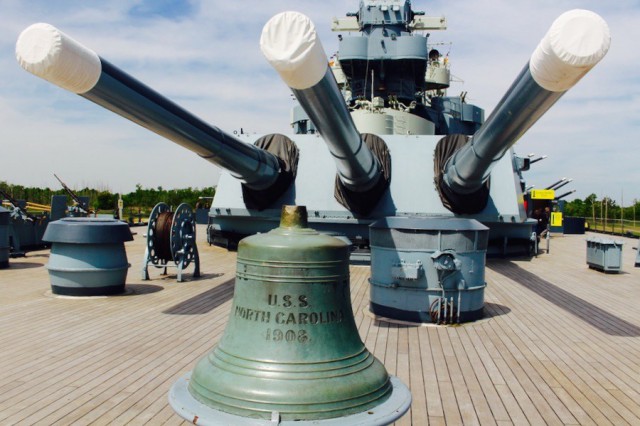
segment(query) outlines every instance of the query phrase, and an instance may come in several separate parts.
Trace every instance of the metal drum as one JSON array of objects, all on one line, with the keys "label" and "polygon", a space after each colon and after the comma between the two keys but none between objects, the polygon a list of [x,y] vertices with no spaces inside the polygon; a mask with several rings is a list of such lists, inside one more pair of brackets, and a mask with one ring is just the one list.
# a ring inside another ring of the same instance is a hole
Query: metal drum
[{"label": "metal drum", "polygon": [[371,251],[370,312],[383,317],[414,322],[456,323],[474,320],[482,317],[485,284],[484,273],[489,228],[472,219],[446,218],[389,217],[376,222],[370,226]]},{"label": "metal drum", "polygon": [[218,346],[198,362],[192,373],[180,379],[172,388],[169,397],[172,407],[184,418],[199,424],[319,424],[389,424],[409,409],[411,394],[399,380],[388,375],[383,365],[368,351],[359,337],[351,306],[349,282],[349,246],[342,241],[307,228],[307,216],[304,207],[284,206],[280,227],[268,233],[242,239],[238,248],[237,273],[233,303],[228,323]]},{"label": "metal drum", "polygon": [[52,243],[50,259],[47,266],[51,281],[52,293],[61,295],[82,296],[111,295],[124,292],[126,277],[129,266],[123,242],[134,240],[127,224],[113,219],[79,218],[63,218],[48,225],[43,240]]},{"label": "metal drum", "polygon": [[9,218],[10,214],[8,210],[0,206],[0,269],[9,267],[9,254],[10,250],[9,241]]}]

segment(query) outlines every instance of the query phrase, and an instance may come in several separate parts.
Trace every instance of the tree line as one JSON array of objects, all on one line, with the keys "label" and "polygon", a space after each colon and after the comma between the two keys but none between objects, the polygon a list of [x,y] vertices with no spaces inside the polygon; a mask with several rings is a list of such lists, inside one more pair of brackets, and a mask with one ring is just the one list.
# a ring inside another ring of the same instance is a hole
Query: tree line
[{"label": "tree line", "polygon": [[602,218],[607,217],[612,219],[635,220],[640,220],[640,200],[634,199],[632,204],[628,206],[619,206],[616,201],[608,197],[604,197],[599,200],[595,194],[591,194],[583,200],[579,199],[575,199],[566,203],[564,209],[564,216],[591,218]]},{"label": "tree line", "polygon": [[[135,208],[148,210],[160,202],[164,202],[171,206],[176,207],[182,203],[187,203],[193,208],[199,206],[207,208],[210,204],[210,199],[200,200],[200,197],[211,197],[215,195],[216,187],[172,189],[168,190],[159,186],[155,188],[144,188],[137,183],[135,191],[121,195],[125,208]],[[640,200],[635,199],[631,205],[622,207],[609,197],[598,198],[595,194],[591,194],[584,199],[576,199],[566,202],[564,209],[564,216],[592,218],[592,217],[601,218],[605,217],[617,219],[632,220],[640,220]],[[15,199],[21,199],[40,204],[50,204],[52,195],[67,195],[66,191],[62,189],[53,190],[49,188],[29,187],[10,184],[4,181],[0,181],[0,189],[9,194]],[[76,195],[90,197],[90,207],[96,210],[113,210],[117,208],[118,195],[107,190],[100,190],[87,187],[79,190],[73,190]]]},{"label": "tree line", "polygon": [[[173,189],[165,189],[160,186],[153,188],[144,188],[137,183],[135,191],[121,195],[126,209],[135,208],[147,211],[161,201],[175,207],[182,203],[188,203],[193,209],[198,205],[204,207],[210,205],[211,198],[200,200],[200,197],[213,197],[216,191],[215,187]],[[64,189],[53,190],[49,188],[29,187],[11,184],[0,180],[0,189],[16,200],[24,200],[34,203],[49,205],[53,195],[68,195]],[[72,189],[78,197],[85,196],[90,198],[90,208],[99,211],[114,211],[117,207],[118,194],[105,190],[100,190],[86,187],[78,190]],[[69,203],[73,202],[69,198]]]}]

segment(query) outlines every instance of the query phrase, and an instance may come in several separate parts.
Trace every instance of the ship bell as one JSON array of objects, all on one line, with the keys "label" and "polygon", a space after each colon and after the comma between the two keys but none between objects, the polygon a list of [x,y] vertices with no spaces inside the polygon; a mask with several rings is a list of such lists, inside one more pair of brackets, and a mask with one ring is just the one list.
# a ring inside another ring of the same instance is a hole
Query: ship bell
[{"label": "ship bell", "polygon": [[228,322],[223,335],[217,346],[197,363],[193,371],[180,378],[172,387],[169,396],[172,407],[181,417],[198,424],[340,424],[389,424],[404,414],[411,404],[411,393],[400,380],[388,374],[384,366],[365,347],[358,333],[351,305],[349,281],[349,245],[339,239],[308,228],[306,207],[283,206],[280,227],[266,233],[247,237],[239,243],[234,297]]}]

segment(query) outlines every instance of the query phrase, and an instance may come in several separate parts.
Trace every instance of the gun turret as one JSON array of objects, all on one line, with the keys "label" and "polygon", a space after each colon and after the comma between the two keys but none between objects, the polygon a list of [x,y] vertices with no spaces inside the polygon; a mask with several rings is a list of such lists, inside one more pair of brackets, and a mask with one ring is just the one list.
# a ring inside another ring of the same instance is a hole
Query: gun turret
[{"label": "gun turret", "polygon": [[[553,25],[501,102],[484,124],[484,110],[467,102],[464,96],[448,96],[444,90],[450,85],[450,62],[428,44],[428,37],[415,32],[446,29],[446,19],[413,12],[410,1],[362,0],[358,12],[335,22],[332,29],[347,33],[358,31],[358,35],[344,35],[331,66],[312,23],[306,16],[291,12],[274,16],[264,27],[260,42],[263,53],[291,89],[299,104],[294,109],[295,134],[275,141],[271,139],[282,135],[266,135],[252,146],[199,119],[47,24],[32,25],[20,35],[16,48],[18,59],[25,69],[109,109],[165,137],[231,172],[221,174],[209,214],[208,242],[233,248],[244,236],[267,231],[276,226],[282,204],[306,205],[316,230],[344,235],[361,249],[367,248],[370,223],[389,216],[448,216],[468,215],[491,228],[489,246],[504,253],[529,252],[531,229],[524,204],[526,185],[521,172],[539,159],[506,155],[514,143],[573,85],[606,54],[611,39],[605,21],[591,12],[581,10],[565,13]],[[391,180],[391,155],[396,166]],[[424,166],[435,158],[434,170]]]},{"label": "gun turret", "polygon": [[472,214],[481,211],[486,205],[488,194],[487,183],[493,166],[532,125],[570,88],[604,57],[610,45],[610,36],[607,24],[598,14],[584,10],[572,10],[558,17],[533,53],[529,61],[487,120],[466,144],[449,156],[442,170],[436,170],[436,180],[443,203],[457,214]]},{"label": "gun turret", "polygon": [[[365,214],[373,208],[389,184],[389,171],[385,169],[385,154],[373,154],[387,151],[383,140],[370,134],[366,139],[357,130],[328,62],[327,57],[312,22],[305,15],[295,12],[284,12],[273,17],[263,28],[260,43],[263,54],[289,87],[327,145],[337,167],[336,196],[340,202],[352,211]],[[346,200],[341,200],[337,192],[342,192]]]},{"label": "gun turret", "polygon": [[30,26],[21,33],[16,44],[16,53],[18,61],[23,68],[33,74],[92,101],[192,151],[212,163],[228,170],[251,190],[267,192],[273,188],[277,188],[270,198],[275,199],[287,188],[292,174],[281,172],[284,168],[279,157],[255,146],[245,143],[215,127],[208,124],[100,57],[96,53],[49,24],[38,23]]}]

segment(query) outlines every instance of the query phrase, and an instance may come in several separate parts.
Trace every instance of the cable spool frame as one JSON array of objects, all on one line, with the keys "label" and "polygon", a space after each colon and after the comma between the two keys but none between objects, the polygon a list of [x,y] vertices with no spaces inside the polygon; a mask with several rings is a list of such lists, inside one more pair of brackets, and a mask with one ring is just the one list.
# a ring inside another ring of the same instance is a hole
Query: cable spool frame
[{"label": "cable spool frame", "polygon": [[149,280],[148,265],[152,264],[155,268],[164,268],[163,274],[167,274],[167,267],[174,266],[178,268],[177,281],[182,283],[182,271],[193,262],[195,267],[193,277],[200,277],[200,271],[199,256],[196,243],[196,229],[195,216],[190,206],[185,203],[180,204],[173,213],[167,204],[161,202],[154,207],[149,217],[147,228],[147,240],[142,275],[142,280]]}]

